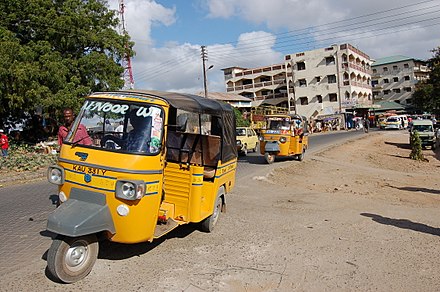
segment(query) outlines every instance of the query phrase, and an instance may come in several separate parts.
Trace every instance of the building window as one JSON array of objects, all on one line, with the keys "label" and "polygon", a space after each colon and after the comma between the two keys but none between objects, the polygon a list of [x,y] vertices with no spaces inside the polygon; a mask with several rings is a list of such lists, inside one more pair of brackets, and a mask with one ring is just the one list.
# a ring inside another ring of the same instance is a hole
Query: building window
[{"label": "building window", "polygon": [[393,92],[396,93],[400,93],[401,91],[401,89],[400,88],[397,88],[393,89]]},{"label": "building window", "polygon": [[372,70],[373,74],[377,73],[377,69],[374,69]]},{"label": "building window", "polygon": [[383,71],[386,72],[388,71],[388,68],[387,67],[383,67]]},{"label": "building window", "polygon": [[332,65],[336,64],[335,63],[335,58],[332,56],[328,56],[330,57],[326,57],[326,64],[327,66]]},{"label": "building window", "polygon": [[316,96],[317,100],[318,103],[322,103],[323,102],[322,97],[321,95],[318,95]]},{"label": "building window", "polygon": [[405,63],[404,66],[404,68],[409,68],[409,64]]},{"label": "building window", "polygon": [[314,77],[316,78],[316,82],[320,82],[321,81],[321,77],[319,76]]},{"label": "building window", "polygon": [[336,83],[336,75],[327,75],[328,81],[328,83]]},{"label": "building window", "polygon": [[390,90],[384,90],[383,93],[384,95],[388,95],[390,92]]},{"label": "building window", "polygon": [[335,93],[331,93],[330,92],[329,97],[330,102],[336,102],[337,100],[337,94]]},{"label": "building window", "polygon": [[406,87],[403,89],[407,92],[411,92],[412,90],[412,88],[410,87]]},{"label": "building window", "polygon": [[393,68],[393,70],[398,70],[398,66],[396,65],[394,65]]},{"label": "building window", "polygon": [[301,105],[308,105],[308,98],[306,97],[300,97],[300,101]]},{"label": "building window", "polygon": [[306,69],[305,62],[297,62],[297,69],[298,71],[303,70],[305,70]]},{"label": "building window", "polygon": [[410,79],[410,76],[404,76],[404,80],[407,81],[411,80]]},{"label": "building window", "polygon": [[398,80],[398,77],[393,77],[393,82],[398,82],[399,78]]},{"label": "building window", "polygon": [[378,80],[372,80],[371,82],[371,86],[374,87],[378,85]]},{"label": "building window", "polygon": [[395,102],[400,104],[402,102],[399,100],[394,100]]},{"label": "building window", "polygon": [[299,84],[299,87],[307,87],[307,84],[306,79],[300,79],[298,80]]},{"label": "building window", "polygon": [[389,79],[385,78],[387,79],[383,79],[383,83],[389,83]]}]

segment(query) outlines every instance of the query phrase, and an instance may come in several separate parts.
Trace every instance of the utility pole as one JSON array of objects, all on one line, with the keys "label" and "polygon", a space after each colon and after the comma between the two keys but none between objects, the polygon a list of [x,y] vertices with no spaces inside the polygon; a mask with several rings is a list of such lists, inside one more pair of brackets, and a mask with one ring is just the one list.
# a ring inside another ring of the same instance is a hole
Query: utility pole
[{"label": "utility pole", "polygon": [[134,87],[134,79],[132,69],[130,54],[130,50],[128,40],[129,37],[126,28],[125,23],[125,19],[124,15],[125,11],[125,5],[123,0],[119,0],[119,9],[120,7],[119,14],[121,19],[122,29],[121,35],[122,34],[124,36],[125,40],[125,50],[124,55],[122,59],[122,66],[124,69],[123,75],[124,85],[124,89],[133,89]]},{"label": "utility pole", "polygon": [[206,47],[207,46],[201,46],[201,53],[203,68],[203,72],[204,90],[205,98],[208,98],[207,79],[207,75],[206,62],[208,58]]}]

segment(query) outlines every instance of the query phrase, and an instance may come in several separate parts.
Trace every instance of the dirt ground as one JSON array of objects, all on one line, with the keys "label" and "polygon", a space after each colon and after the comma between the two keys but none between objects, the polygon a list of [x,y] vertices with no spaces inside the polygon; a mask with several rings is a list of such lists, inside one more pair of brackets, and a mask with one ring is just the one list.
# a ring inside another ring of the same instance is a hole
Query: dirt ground
[{"label": "dirt ground", "polygon": [[52,282],[44,273],[45,263],[44,255],[25,268],[7,275],[0,276],[0,290],[7,291],[237,291],[438,291],[440,286],[440,159],[432,150],[424,150],[428,163],[409,160],[408,133],[403,131],[385,132],[371,132],[362,138],[307,156],[303,162],[280,163],[281,167],[266,174],[254,173],[247,182],[240,182],[227,198],[228,210],[220,219],[213,233],[207,234],[200,232],[193,226],[183,226],[165,238],[149,244],[121,245],[108,243],[102,245],[99,257],[91,274],[83,280],[71,285],[63,285]]}]

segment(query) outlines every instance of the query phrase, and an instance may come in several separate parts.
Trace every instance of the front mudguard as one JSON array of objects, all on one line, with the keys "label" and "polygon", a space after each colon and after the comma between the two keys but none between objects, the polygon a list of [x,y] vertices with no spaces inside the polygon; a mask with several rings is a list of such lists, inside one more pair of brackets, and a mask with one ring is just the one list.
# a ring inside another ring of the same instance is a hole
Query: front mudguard
[{"label": "front mudguard", "polygon": [[85,235],[97,233],[103,231],[107,231],[113,234],[115,233],[115,229],[111,215],[108,207],[106,204],[105,195],[98,193],[73,188],[70,197],[66,202],[62,204],[53,212],[49,215],[47,225],[47,230],[58,234],[73,237],[77,237]]}]

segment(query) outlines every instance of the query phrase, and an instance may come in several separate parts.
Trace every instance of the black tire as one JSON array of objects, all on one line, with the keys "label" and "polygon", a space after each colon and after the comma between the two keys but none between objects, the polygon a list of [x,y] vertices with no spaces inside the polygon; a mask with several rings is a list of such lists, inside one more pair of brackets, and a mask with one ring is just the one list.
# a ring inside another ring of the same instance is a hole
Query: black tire
[{"label": "black tire", "polygon": [[61,236],[57,236],[53,241],[51,246],[49,249],[47,257],[47,266],[50,273],[56,278],[65,283],[73,283],[86,277],[90,273],[97,258],[99,250],[99,244],[95,235],[88,235],[74,238]]},{"label": "black tire", "polygon": [[267,163],[270,164],[274,162],[275,160],[275,155],[269,153],[265,153],[265,156],[264,154]]},{"label": "black tire", "polygon": [[225,193],[224,187],[222,185],[217,192],[217,196],[215,202],[213,213],[212,215],[205,219],[200,223],[200,227],[201,231],[210,233],[211,232],[212,232],[217,223],[221,213],[223,204],[223,200]]},{"label": "black tire", "polygon": [[302,153],[298,155],[297,156],[298,161],[303,161],[305,157],[305,149],[303,149]]},{"label": "black tire", "polygon": [[246,156],[247,156],[248,153],[248,149],[246,144],[244,144],[242,151],[243,155]]}]

